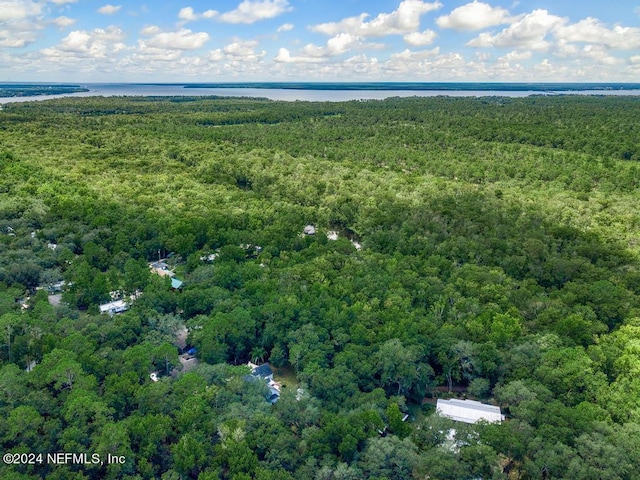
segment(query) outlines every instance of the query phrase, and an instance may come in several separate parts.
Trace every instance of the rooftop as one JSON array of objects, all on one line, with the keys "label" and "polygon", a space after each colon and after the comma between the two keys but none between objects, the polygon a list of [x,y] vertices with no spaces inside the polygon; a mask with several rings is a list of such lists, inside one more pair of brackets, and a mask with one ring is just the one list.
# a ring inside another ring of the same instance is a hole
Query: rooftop
[{"label": "rooftop", "polygon": [[101,314],[107,313],[111,314],[123,312],[127,310],[128,306],[124,300],[118,300],[116,301],[110,302],[99,306],[100,312]]},{"label": "rooftop", "polygon": [[448,400],[438,399],[436,409],[438,414],[456,421],[473,424],[482,419],[490,423],[500,422],[504,420],[504,416],[501,413],[500,407],[486,404],[472,400],[466,400],[452,399]]}]

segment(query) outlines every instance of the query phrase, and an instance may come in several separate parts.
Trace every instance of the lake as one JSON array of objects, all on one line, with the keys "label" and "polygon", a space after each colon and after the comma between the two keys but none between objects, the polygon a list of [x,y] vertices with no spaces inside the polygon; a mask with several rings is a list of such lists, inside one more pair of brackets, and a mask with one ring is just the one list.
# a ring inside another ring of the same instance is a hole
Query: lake
[{"label": "lake", "polygon": [[[402,84],[386,83],[356,84],[332,84],[328,88],[322,84],[261,84],[257,87],[252,84],[227,84],[223,87],[210,85],[176,84],[163,84],[96,83],[95,84],[78,84],[89,89],[89,92],[55,95],[45,95],[29,97],[0,97],[0,104],[69,97],[112,96],[214,96],[237,97],[258,97],[286,101],[330,101],[375,100],[393,97],[431,96],[472,97],[494,96],[523,97],[534,95],[554,95],[561,94],[584,95],[640,95],[640,84],[485,84],[481,83],[469,84],[444,84],[440,83],[426,84],[406,83]],[[372,89],[366,89],[369,84]]]}]

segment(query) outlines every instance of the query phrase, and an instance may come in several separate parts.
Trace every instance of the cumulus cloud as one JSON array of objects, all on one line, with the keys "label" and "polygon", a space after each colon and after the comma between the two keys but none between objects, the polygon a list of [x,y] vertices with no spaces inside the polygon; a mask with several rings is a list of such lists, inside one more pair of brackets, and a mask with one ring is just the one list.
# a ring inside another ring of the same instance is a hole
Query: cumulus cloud
[{"label": "cumulus cloud", "polygon": [[403,35],[419,30],[421,16],[442,6],[441,2],[437,1],[431,3],[420,0],[404,0],[399,5],[397,9],[390,13],[381,13],[369,22],[365,21],[369,16],[366,12],[358,16],[346,18],[338,22],[324,23],[310,27],[311,31],[328,35],[336,35],[340,33],[346,33],[361,37],[378,37],[396,34]]},{"label": "cumulus cloud", "polygon": [[[458,53],[440,54],[439,46],[429,50],[422,50],[414,51],[407,49],[401,52],[393,54],[387,61],[382,64],[382,70],[388,75],[395,77],[400,75],[405,78],[424,79],[428,78],[432,80],[436,78],[440,80],[452,78],[452,70],[464,71],[465,62],[462,56]],[[453,75],[455,78],[458,74]]]},{"label": "cumulus cloud", "polygon": [[21,48],[33,43],[37,40],[38,32],[49,26],[54,25],[60,28],[65,28],[73,24],[75,20],[63,16],[52,19],[46,17],[47,10],[45,3],[41,1],[25,0],[0,0],[0,47],[9,48]]},{"label": "cumulus cloud", "polygon": [[292,30],[294,27],[294,25],[289,23],[286,23],[277,28],[277,32],[281,32],[288,31]]},{"label": "cumulus cloud", "polygon": [[178,14],[178,18],[187,22],[192,21],[196,21],[202,19],[210,19],[216,17],[220,12],[213,10],[207,10],[199,14],[195,13],[193,7],[185,7],[180,10]]},{"label": "cumulus cloud", "polygon": [[621,65],[619,64],[625,63],[623,59],[610,55],[609,50],[605,47],[601,45],[585,45],[582,50],[582,55],[587,58],[588,58],[597,63],[610,66]]},{"label": "cumulus cloud", "polygon": [[143,29],[143,34],[150,37],[143,43],[148,47],[171,50],[193,50],[202,47],[210,38],[206,32],[193,32],[189,29],[182,28],[176,31],[171,31],[165,32],[154,26],[150,26]]},{"label": "cumulus cloud", "polygon": [[347,33],[341,33],[328,40],[325,46],[318,46],[314,44],[308,44],[302,48],[298,54],[294,55],[286,48],[280,48],[274,60],[276,63],[319,63],[328,61],[332,58],[348,52],[354,48],[363,49],[382,49],[386,47],[382,44],[368,43],[363,43],[356,37]]},{"label": "cumulus cloud", "polygon": [[126,49],[126,45],[123,42],[126,36],[122,30],[114,26],[110,26],[105,29],[95,29],[90,31],[84,30],[76,30],[69,33],[57,46],[48,48],[41,50],[41,53],[49,57],[56,57],[73,56],[79,58],[83,57],[106,58],[107,54],[112,55]]},{"label": "cumulus cloud", "polygon": [[436,39],[437,35],[434,31],[430,30],[426,30],[422,32],[412,32],[408,34],[403,37],[406,43],[413,46],[423,46],[431,44]]},{"label": "cumulus cloud", "polygon": [[273,18],[292,10],[287,0],[243,0],[236,9],[222,14],[219,18],[222,22],[237,24],[252,24],[258,21]]},{"label": "cumulus cloud", "polygon": [[0,29],[0,47],[9,48],[20,48],[25,46],[35,41],[35,36],[33,32],[16,32],[6,29]]},{"label": "cumulus cloud", "polygon": [[150,26],[145,26],[140,32],[140,34],[145,36],[154,35],[161,32],[161,28],[155,25],[148,25]]},{"label": "cumulus cloud", "polygon": [[474,0],[473,2],[454,9],[450,14],[439,17],[436,21],[437,25],[442,28],[449,28],[460,31],[467,31],[478,30],[497,25],[504,24],[509,22],[509,12],[501,7],[493,7],[488,4]]},{"label": "cumulus cloud", "polygon": [[105,15],[112,15],[120,11],[122,7],[120,5],[116,6],[110,4],[106,4],[98,9],[98,13]]},{"label": "cumulus cloud", "polygon": [[275,58],[274,56],[274,61],[278,63],[316,63],[324,61],[321,57],[299,56],[292,56],[289,50],[285,48],[280,48]]},{"label": "cumulus cloud", "polygon": [[567,22],[567,19],[551,14],[546,10],[539,9],[521,17],[499,33],[495,35],[486,32],[481,34],[467,43],[468,46],[479,47],[491,47],[518,48],[541,51],[547,50],[551,44],[546,40],[547,35],[554,29],[559,27]]},{"label": "cumulus cloud", "polygon": [[529,59],[533,56],[531,51],[511,51],[497,60],[507,62],[515,62],[524,60]]},{"label": "cumulus cloud", "polygon": [[256,52],[255,48],[258,44],[258,42],[254,40],[247,40],[245,41],[239,40],[227,45],[221,50],[227,57],[231,57],[238,60],[251,61],[255,61],[265,56],[266,51]]},{"label": "cumulus cloud", "polygon": [[61,28],[66,28],[76,23],[76,20],[65,16],[61,16],[52,20],[51,23]]},{"label": "cumulus cloud", "polygon": [[437,56],[440,51],[439,47],[436,47],[430,50],[412,51],[406,48],[404,51],[397,53],[391,55],[391,60],[412,61],[420,61],[428,58],[432,58]]},{"label": "cumulus cloud", "polygon": [[611,48],[623,50],[640,49],[640,28],[634,27],[625,27],[617,25],[610,29],[596,18],[589,17],[574,24],[561,26],[555,32],[555,36],[560,40],[568,42],[575,42],[599,44]]},{"label": "cumulus cloud", "polygon": [[342,54],[348,51],[357,41],[356,37],[348,33],[341,33],[328,40],[326,46],[322,47],[311,44],[306,45],[302,50],[303,56],[316,57],[329,57]]},{"label": "cumulus cloud", "polygon": [[22,20],[32,16],[40,14],[42,10],[42,4],[29,0],[4,0],[0,2],[0,22]]},{"label": "cumulus cloud", "polygon": [[291,56],[288,50],[280,52],[277,58],[287,62],[289,58],[308,58],[331,57],[343,54],[355,48],[380,49],[386,47],[382,44],[370,43],[365,43],[365,39],[394,35],[403,35],[406,42],[414,46],[420,46],[432,43],[436,36],[435,32],[428,30],[419,33],[420,19],[421,15],[439,8],[443,5],[438,2],[425,2],[421,0],[404,0],[399,4],[397,9],[389,13],[381,13],[371,20],[367,21],[369,15],[365,13],[352,17],[348,17],[336,22],[324,23],[309,27],[311,31],[331,36],[324,47],[311,44],[306,45],[297,56]]},{"label": "cumulus cloud", "polygon": [[218,48],[209,52],[206,58],[211,62],[217,62],[223,59],[225,57],[222,51],[223,50]]}]

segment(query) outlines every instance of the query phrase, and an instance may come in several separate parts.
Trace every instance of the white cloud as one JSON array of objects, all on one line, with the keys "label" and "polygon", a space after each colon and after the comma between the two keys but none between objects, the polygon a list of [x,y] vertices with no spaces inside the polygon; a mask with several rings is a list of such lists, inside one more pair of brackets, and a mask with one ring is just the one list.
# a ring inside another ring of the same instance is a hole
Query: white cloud
[{"label": "white cloud", "polygon": [[79,53],[88,51],[92,36],[88,31],[79,31],[73,31],[66,36],[62,41],[59,47],[61,51],[62,50],[68,52],[75,52]]},{"label": "white cloud", "polygon": [[61,16],[52,20],[51,23],[61,28],[66,28],[76,23],[76,20],[65,16]]},{"label": "white cloud", "polygon": [[443,6],[438,0],[431,3],[420,0],[404,0],[399,5],[397,9],[390,13],[382,13],[369,22],[364,21],[370,15],[363,13],[358,16],[346,18],[340,21],[321,24],[310,27],[311,31],[334,36],[341,33],[346,33],[360,37],[378,37],[395,34],[402,35],[417,31],[420,26],[420,16]]},{"label": "white cloud", "polygon": [[258,21],[273,18],[292,10],[287,0],[243,0],[236,9],[222,14],[219,18],[223,22],[235,24],[252,24]]},{"label": "white cloud", "polygon": [[140,32],[140,34],[145,36],[154,35],[161,32],[161,28],[155,25],[148,25],[150,26],[145,26]]},{"label": "white cloud", "polygon": [[339,55],[346,52],[357,43],[357,39],[349,33],[341,33],[327,40],[326,47],[321,47],[311,44],[306,45],[302,50],[303,56],[316,57],[329,57]]},{"label": "white cloud", "polygon": [[640,28],[634,27],[624,27],[617,25],[612,29],[608,29],[603,23],[593,17],[589,17],[574,24],[562,26],[555,31],[555,35],[558,39],[570,42],[577,42],[599,44],[612,48],[623,50],[640,49]]},{"label": "white cloud", "polygon": [[309,28],[311,31],[328,35],[335,35],[342,32],[348,32],[356,34],[361,30],[366,23],[364,20],[369,16],[367,13],[363,13],[358,16],[345,18],[338,22],[332,22],[315,25]]},{"label": "white cloud", "polygon": [[409,78],[417,80],[448,80],[452,78],[457,78],[461,72],[465,72],[466,64],[463,57],[459,53],[440,54],[439,46],[429,50],[412,51],[407,49],[402,52],[391,55],[388,61],[382,63],[382,69],[387,76],[396,77]]},{"label": "white cloud", "polygon": [[242,41],[239,40],[225,46],[222,50],[227,57],[232,57],[237,60],[250,61],[255,61],[265,56],[266,52],[264,51],[257,53],[254,48],[258,45],[258,42],[254,40]]},{"label": "white cloud", "polygon": [[555,56],[562,57],[573,57],[578,53],[579,49],[576,45],[561,39],[556,44],[553,52]]},{"label": "white cloud", "polygon": [[413,46],[423,46],[431,44],[436,39],[437,35],[434,31],[430,30],[426,30],[422,32],[412,32],[408,34],[403,37],[406,43]]},{"label": "white cloud", "polygon": [[429,29],[419,33],[420,16],[428,12],[441,7],[439,2],[428,3],[421,0],[403,0],[396,10],[390,13],[381,13],[370,21],[366,21],[368,14],[364,12],[358,16],[345,18],[339,21],[311,26],[309,30],[331,36],[324,47],[313,44],[308,44],[301,50],[300,55],[292,56],[288,49],[281,50],[276,58],[280,61],[289,62],[292,57],[300,61],[306,61],[300,59],[325,58],[332,57],[346,53],[354,48],[363,49],[384,49],[385,45],[377,43],[365,43],[363,39],[394,35],[404,35],[405,41],[411,45],[418,46],[431,44],[437,35]]},{"label": "white cloud", "polygon": [[98,13],[106,15],[112,15],[116,13],[121,10],[121,6],[120,5],[116,6],[108,4],[107,4],[97,9]]},{"label": "white cloud", "polygon": [[508,62],[517,62],[523,60],[529,59],[533,56],[531,51],[519,51],[515,50],[517,51],[512,51],[503,56],[498,59],[499,61]]},{"label": "white cloud", "polygon": [[75,3],[78,1],[76,0],[50,0],[51,2],[55,4],[60,5],[71,3]]},{"label": "white cloud", "polygon": [[10,30],[2,29],[0,32],[0,47],[9,48],[20,48],[25,46],[35,41],[35,35],[31,32],[15,32]]},{"label": "white cloud", "polygon": [[216,17],[220,12],[213,10],[207,10],[199,14],[195,13],[192,7],[185,7],[180,10],[178,14],[178,18],[187,22],[192,21],[196,21],[202,19],[210,19]]},{"label": "white cloud", "polygon": [[582,53],[584,57],[588,58],[597,63],[610,66],[620,65],[625,62],[621,58],[615,57],[609,54],[609,50],[605,47],[601,45],[585,45],[582,50]]},{"label": "white cloud", "polygon": [[539,9],[521,17],[499,33],[495,35],[488,33],[482,33],[477,37],[467,43],[468,46],[479,47],[493,47],[516,48],[543,51],[548,49],[550,45],[546,40],[547,35],[554,29],[566,23],[567,19],[551,14],[546,10]]},{"label": "white cloud", "polygon": [[41,50],[44,55],[50,57],[59,57],[72,56],[78,58],[86,57],[101,58],[105,58],[126,49],[126,45],[123,42],[126,36],[122,30],[114,26],[110,26],[105,29],[95,29],[91,31],[83,30],[78,30],[70,32],[57,46],[48,48]]},{"label": "white cloud", "polygon": [[348,51],[353,44],[357,41],[353,36],[347,33],[341,33],[331,38],[327,42],[325,55],[334,56],[339,55]]},{"label": "white cloud", "polygon": [[509,23],[509,12],[503,8],[497,7],[493,7],[488,4],[474,0],[473,2],[457,8],[453,10],[450,14],[439,17],[436,21],[437,25],[442,28],[449,28],[461,31],[465,31],[478,30],[492,26]]},{"label": "white cloud", "polygon": [[289,50],[285,48],[280,48],[277,55],[274,59],[275,62],[280,63],[318,63],[324,60],[320,57],[296,56],[292,56]]},{"label": "white cloud", "polygon": [[175,62],[180,59],[183,51],[175,49],[171,49],[159,48],[149,45],[144,41],[139,41],[136,51],[131,55],[123,60],[123,65],[134,67],[134,69],[152,71],[159,67],[157,66],[151,66],[155,63],[159,63],[162,64],[171,62]]},{"label": "white cloud", "polygon": [[224,57],[224,55],[221,49],[216,49],[211,51],[210,51],[207,57],[209,61],[214,62],[221,61]]},{"label": "white cloud", "polygon": [[38,39],[38,32],[50,26],[54,25],[60,28],[65,28],[73,24],[75,20],[62,16],[55,18],[47,18],[45,13],[49,13],[44,1],[22,0],[0,0],[0,47],[9,48],[21,48],[33,43]]},{"label": "white cloud", "polygon": [[412,51],[406,48],[404,51],[397,53],[391,55],[391,60],[411,61],[414,62],[423,60],[428,58],[432,58],[438,55],[440,50],[438,46],[430,50]]},{"label": "white cloud", "polygon": [[292,30],[294,27],[294,25],[289,23],[286,23],[277,28],[277,32],[281,32],[288,31]]},{"label": "white cloud", "polygon": [[144,29],[143,32],[151,37],[144,42],[146,46],[154,48],[172,50],[193,50],[202,47],[210,38],[206,32],[193,32],[189,29],[182,28],[177,31],[162,32],[158,27],[151,26]]},{"label": "white cloud", "polygon": [[359,55],[346,59],[343,64],[343,69],[348,71],[352,74],[356,74],[359,76],[366,76],[375,75],[378,70],[378,61],[376,57],[370,58],[366,55]]},{"label": "white cloud", "polygon": [[0,2],[0,22],[20,20],[28,18],[28,17],[40,14],[42,10],[42,4],[34,2],[30,0],[4,0]]},{"label": "white cloud", "polygon": [[178,18],[183,19],[181,20],[191,21],[196,19],[197,18],[192,7],[185,7],[180,10],[178,14]]}]

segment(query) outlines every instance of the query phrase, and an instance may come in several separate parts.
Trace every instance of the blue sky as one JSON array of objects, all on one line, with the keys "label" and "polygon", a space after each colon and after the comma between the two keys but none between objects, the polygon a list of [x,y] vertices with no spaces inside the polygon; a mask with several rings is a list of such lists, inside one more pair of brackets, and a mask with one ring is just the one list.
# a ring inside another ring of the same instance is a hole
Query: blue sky
[{"label": "blue sky", "polygon": [[523,81],[640,82],[640,0],[285,0],[157,0],[153,1],[115,0],[110,4],[100,0],[0,0],[0,81],[131,82],[303,81]]}]

